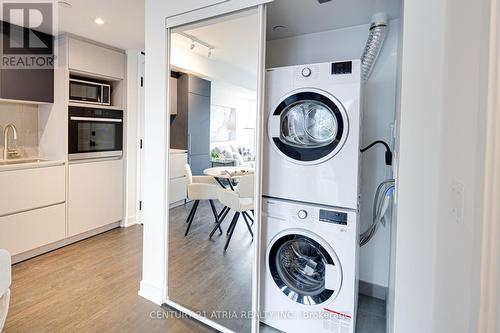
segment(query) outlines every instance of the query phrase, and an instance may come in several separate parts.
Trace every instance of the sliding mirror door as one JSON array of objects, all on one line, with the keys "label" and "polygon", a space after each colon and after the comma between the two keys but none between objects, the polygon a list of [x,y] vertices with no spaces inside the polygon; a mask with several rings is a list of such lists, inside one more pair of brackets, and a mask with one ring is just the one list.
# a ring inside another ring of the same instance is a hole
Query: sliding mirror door
[{"label": "sliding mirror door", "polygon": [[170,143],[168,187],[169,191],[168,254],[168,298],[170,305],[197,313],[215,324],[217,328],[223,327],[236,332],[250,332],[252,324],[252,277],[254,273],[254,262],[256,217],[256,170],[259,162],[257,154],[258,112],[258,84],[261,22],[256,8],[170,29]]}]

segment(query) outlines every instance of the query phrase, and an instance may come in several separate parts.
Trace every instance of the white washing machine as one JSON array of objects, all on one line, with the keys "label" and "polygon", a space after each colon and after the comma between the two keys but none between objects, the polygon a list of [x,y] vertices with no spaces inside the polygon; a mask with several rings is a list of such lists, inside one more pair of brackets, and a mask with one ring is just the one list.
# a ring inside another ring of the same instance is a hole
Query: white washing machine
[{"label": "white washing machine", "polygon": [[359,177],[361,106],[361,69],[359,60],[314,64],[268,69],[266,75],[266,97],[265,110],[267,122],[267,133],[264,146],[263,194],[270,197],[288,199],[298,201],[353,209],[357,209],[359,190]]},{"label": "white washing machine", "polygon": [[354,333],[356,316],[358,288],[358,254],[359,250],[357,212],[353,210],[346,210],[268,198],[263,198],[262,262],[266,266],[261,271],[261,280],[263,284],[261,291],[261,322],[285,332],[309,332]]}]

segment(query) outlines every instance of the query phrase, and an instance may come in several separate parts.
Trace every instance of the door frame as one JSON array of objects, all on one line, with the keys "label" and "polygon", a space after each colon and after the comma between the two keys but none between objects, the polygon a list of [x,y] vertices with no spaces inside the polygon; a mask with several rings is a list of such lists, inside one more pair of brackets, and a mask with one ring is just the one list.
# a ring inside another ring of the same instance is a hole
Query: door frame
[{"label": "door frame", "polygon": [[500,203],[500,71],[500,0],[489,0],[490,9],[489,44],[487,83],[487,101],[485,135],[485,158],[483,204],[483,221],[481,271],[481,284],[478,333],[496,332],[500,327],[500,319],[498,315],[500,311]]},{"label": "door frame", "polygon": [[[264,118],[263,114],[264,100],[265,62],[266,24],[266,9],[265,4],[274,0],[231,0],[185,13],[166,18],[165,24],[166,58],[167,74],[171,71],[170,61],[171,45],[171,30],[179,26],[198,22],[253,8],[257,9],[259,46],[258,53],[257,92],[256,152],[257,162],[255,168],[255,194],[254,199],[255,205],[254,242],[254,260],[252,270],[252,313],[251,332],[255,333],[259,332],[260,319],[258,315],[260,303],[260,259],[261,253],[260,249],[261,231],[262,171],[262,154],[264,126]],[[164,249],[165,263],[163,271],[164,287],[163,303],[221,332],[233,333],[233,331],[208,318],[169,299],[168,294],[168,262],[169,210],[166,209],[165,216]],[[170,145],[170,129],[167,125],[165,142],[167,151],[165,165],[168,173],[169,158],[168,149]],[[167,102],[167,114],[170,114],[170,104],[168,96],[170,92],[170,83],[167,76],[166,80]],[[167,184],[165,186],[166,202],[169,202]]]},{"label": "door frame", "polygon": [[137,195],[136,202],[137,220],[136,218],[137,223],[143,224],[144,219],[142,206],[143,198],[143,183],[144,155],[143,145],[144,135],[145,91],[145,53],[141,51],[138,55],[137,68],[137,113],[137,140],[136,144],[137,152]]}]

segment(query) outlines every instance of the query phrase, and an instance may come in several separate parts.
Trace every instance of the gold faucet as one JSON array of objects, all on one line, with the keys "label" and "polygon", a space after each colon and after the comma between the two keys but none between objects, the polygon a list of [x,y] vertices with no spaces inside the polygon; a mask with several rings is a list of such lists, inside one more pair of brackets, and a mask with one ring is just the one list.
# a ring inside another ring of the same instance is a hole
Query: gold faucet
[{"label": "gold faucet", "polygon": [[9,124],[5,127],[4,132],[4,144],[3,155],[3,159],[6,160],[11,157],[15,157],[19,155],[19,153],[17,149],[9,149],[8,134],[10,129],[12,130],[13,134],[13,138],[16,142],[17,140],[17,131],[16,127],[12,124]]}]

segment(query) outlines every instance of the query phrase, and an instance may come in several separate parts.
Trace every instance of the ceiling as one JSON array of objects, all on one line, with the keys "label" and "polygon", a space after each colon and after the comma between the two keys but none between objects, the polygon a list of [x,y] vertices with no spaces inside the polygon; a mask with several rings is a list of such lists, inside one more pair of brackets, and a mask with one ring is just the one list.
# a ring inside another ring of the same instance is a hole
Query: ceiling
[{"label": "ceiling", "polygon": [[[63,6],[58,6],[59,14],[59,23],[58,21],[59,32],[68,32],[123,49],[144,49],[145,4],[145,0],[63,0],[71,4],[72,8],[67,8]],[[102,25],[97,25],[94,21],[97,17],[101,18],[106,22]]]},{"label": "ceiling", "polygon": [[[333,0],[320,5],[317,0],[275,0],[268,5],[267,34],[267,40],[283,38],[303,34],[342,28],[369,23],[371,17],[374,13],[382,11],[387,13],[391,19],[399,17],[402,0]],[[72,5],[72,9],[59,5],[59,20],[58,24],[60,32],[68,32],[107,44],[124,49],[144,49],[145,0],[64,0]],[[242,29],[251,29],[255,26],[224,23],[227,27],[222,34],[220,27],[216,24],[212,26],[194,30],[199,38],[215,45],[221,58],[226,60],[243,59],[249,58],[244,41],[238,36]],[[105,21],[105,25],[97,25],[93,20],[99,16]],[[285,26],[285,29],[272,30],[277,25]],[[223,45],[239,45],[230,50]]]},{"label": "ceiling", "polygon": [[[334,0],[321,4],[316,0],[276,0],[269,4],[267,12],[267,39],[270,40],[284,38],[304,34],[342,28],[369,23],[372,15],[378,12],[386,12],[390,19],[399,18],[402,0]],[[283,29],[272,30],[276,25],[281,25],[287,27]]]},{"label": "ceiling", "polygon": [[[230,17],[226,20],[219,20],[204,26],[198,26],[194,28],[187,27],[183,32],[195,37],[200,40],[214,47],[210,59],[229,64],[242,70],[248,73],[256,73],[258,54],[258,44],[257,15],[236,15]],[[189,49],[191,44],[191,40],[176,33],[173,38],[174,47],[182,47]],[[195,48],[191,51],[207,58],[208,53],[208,49],[195,42]]]}]

